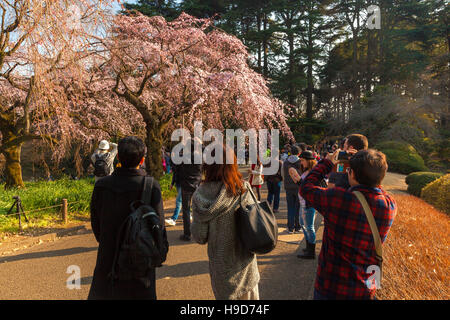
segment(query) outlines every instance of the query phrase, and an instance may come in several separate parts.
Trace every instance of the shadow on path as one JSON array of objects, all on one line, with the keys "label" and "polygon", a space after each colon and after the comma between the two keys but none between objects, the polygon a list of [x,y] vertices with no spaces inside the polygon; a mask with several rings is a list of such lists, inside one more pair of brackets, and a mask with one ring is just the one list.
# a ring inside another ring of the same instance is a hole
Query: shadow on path
[{"label": "shadow on path", "polygon": [[57,250],[40,252],[20,254],[15,256],[9,256],[4,258],[0,258],[0,263],[17,261],[33,259],[46,258],[65,256],[79,254],[92,251],[97,251],[98,247],[77,247],[73,248]]},{"label": "shadow on path", "polygon": [[185,263],[181,263],[174,265],[164,265],[157,269],[157,275],[156,279],[162,279],[167,277],[174,278],[179,278],[193,276],[203,274],[209,274],[209,262],[205,260],[201,261],[197,261]]}]

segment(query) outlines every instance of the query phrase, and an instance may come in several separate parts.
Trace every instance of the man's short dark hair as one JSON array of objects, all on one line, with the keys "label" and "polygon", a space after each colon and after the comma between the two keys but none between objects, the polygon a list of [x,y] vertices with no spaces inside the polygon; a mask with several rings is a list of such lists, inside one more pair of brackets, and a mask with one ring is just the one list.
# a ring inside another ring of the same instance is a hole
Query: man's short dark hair
[{"label": "man's short dark hair", "polygon": [[351,170],[354,172],[355,178],[357,182],[363,185],[371,187],[378,187],[381,183],[384,178],[387,171],[388,165],[386,160],[386,156],[381,152],[373,149],[369,149],[367,150],[361,150],[351,157],[349,162]]},{"label": "man's short dark hair", "polygon": [[122,167],[127,168],[136,168],[145,154],[145,144],[140,138],[132,136],[123,138],[119,141],[118,146],[118,157]]},{"label": "man's short dark hair", "polygon": [[368,139],[364,135],[358,134],[352,134],[346,137],[347,145],[350,146],[351,146],[358,151],[363,150],[367,150],[368,148]]}]

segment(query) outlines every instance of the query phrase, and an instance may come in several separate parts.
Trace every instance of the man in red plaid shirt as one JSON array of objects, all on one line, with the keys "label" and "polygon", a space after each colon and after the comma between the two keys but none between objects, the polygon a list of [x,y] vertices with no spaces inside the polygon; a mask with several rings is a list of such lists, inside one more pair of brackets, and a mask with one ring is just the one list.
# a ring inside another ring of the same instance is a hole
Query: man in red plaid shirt
[{"label": "man in red plaid shirt", "polygon": [[337,187],[329,189],[318,187],[320,181],[331,172],[334,165],[338,162],[336,158],[339,150],[329,155],[317,164],[303,182],[300,191],[301,196],[324,217],[324,227],[323,241],[318,263],[318,268],[315,285],[314,299],[374,299],[376,290],[369,278],[372,274],[367,272],[369,266],[378,265],[373,237],[371,230],[362,206],[352,191],[360,191],[365,197],[373,213],[380,235],[382,242],[385,241],[398,207],[392,196],[383,191],[380,186],[387,170],[387,164],[385,155],[378,151],[370,149],[359,151],[350,158],[350,167],[347,172],[351,188],[347,189]]}]

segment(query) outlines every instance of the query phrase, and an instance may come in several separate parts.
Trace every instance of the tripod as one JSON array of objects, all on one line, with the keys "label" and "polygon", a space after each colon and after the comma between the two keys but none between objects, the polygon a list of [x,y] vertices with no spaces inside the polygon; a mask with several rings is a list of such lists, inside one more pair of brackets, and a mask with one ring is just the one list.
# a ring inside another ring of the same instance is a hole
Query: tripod
[{"label": "tripod", "polygon": [[17,214],[19,219],[19,228],[20,232],[23,232],[23,230],[21,222],[21,215],[22,213],[24,217],[26,222],[28,222],[28,220],[23,208],[20,197],[18,196],[13,196],[14,201],[15,200],[13,204],[9,210],[7,214],[8,215],[10,215],[13,208],[16,206],[16,213],[14,214]]}]

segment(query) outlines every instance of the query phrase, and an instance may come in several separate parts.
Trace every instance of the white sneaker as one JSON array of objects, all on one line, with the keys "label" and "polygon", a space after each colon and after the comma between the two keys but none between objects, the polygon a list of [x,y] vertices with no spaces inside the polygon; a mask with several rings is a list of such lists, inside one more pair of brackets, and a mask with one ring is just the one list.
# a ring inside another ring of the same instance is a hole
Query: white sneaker
[{"label": "white sneaker", "polygon": [[165,221],[168,225],[173,226],[177,225],[176,224],[176,222],[171,218],[169,219],[165,219]]},{"label": "white sneaker", "polygon": [[190,221],[192,224],[193,219],[192,214],[190,217]]}]

